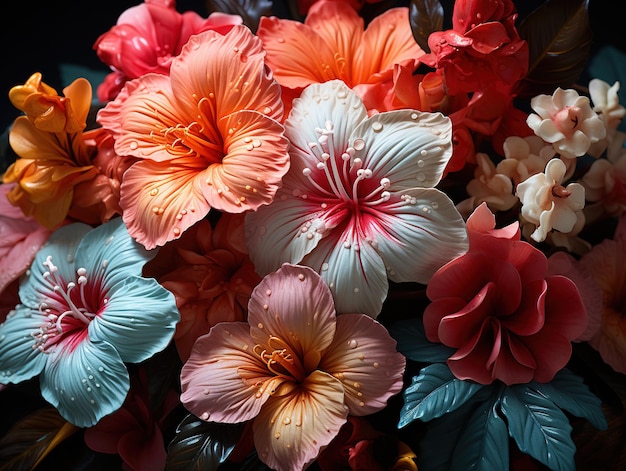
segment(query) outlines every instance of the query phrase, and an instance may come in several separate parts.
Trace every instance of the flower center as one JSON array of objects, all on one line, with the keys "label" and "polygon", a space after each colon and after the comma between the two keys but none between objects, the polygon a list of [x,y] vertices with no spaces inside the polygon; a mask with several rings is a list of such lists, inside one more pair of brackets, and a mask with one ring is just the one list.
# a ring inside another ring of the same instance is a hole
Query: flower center
[{"label": "flower center", "polygon": [[[48,269],[43,274],[44,281],[53,290],[49,298],[49,303],[43,302],[39,304],[39,311],[46,315],[47,320],[38,331],[32,334],[35,340],[34,347],[45,353],[52,346],[69,337],[73,337],[78,341],[83,337],[72,335],[85,331],[86,327],[96,315],[88,306],[85,289],[88,281],[85,268],[78,268],[76,272],[76,282],[71,281],[67,283],[58,275],[58,268],[52,261],[52,257],[48,256],[43,264]],[[78,294],[75,289],[78,284]]]},{"label": "flower center", "polygon": [[254,352],[266,363],[268,370],[277,375],[288,379],[292,379],[298,382],[303,381],[307,376],[304,368],[297,355],[292,350],[287,343],[278,337],[270,336],[265,349],[260,345],[255,345]]},{"label": "flower center", "polygon": [[334,125],[331,121],[327,121],[324,128],[315,128],[318,136],[317,142],[308,143],[311,154],[316,157],[317,162],[314,166],[305,168],[302,171],[316,191],[314,195],[301,194],[300,197],[324,200],[328,199],[337,200],[349,203],[355,209],[374,206],[386,202],[390,199],[390,181],[387,177],[380,179],[378,185],[370,180],[373,174],[372,169],[364,168],[362,159],[354,157],[355,151],[364,149],[365,143],[362,139],[356,139],[353,147],[348,147],[340,156],[335,153],[334,132]]}]

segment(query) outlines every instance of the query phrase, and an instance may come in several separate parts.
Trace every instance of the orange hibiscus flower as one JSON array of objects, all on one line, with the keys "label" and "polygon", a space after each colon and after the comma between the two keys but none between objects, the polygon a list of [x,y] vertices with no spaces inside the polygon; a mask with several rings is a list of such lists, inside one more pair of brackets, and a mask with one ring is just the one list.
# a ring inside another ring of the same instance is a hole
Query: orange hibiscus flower
[{"label": "orange hibiscus flower", "polygon": [[262,16],[257,33],[267,51],[267,62],[281,86],[285,87],[284,98],[287,103],[290,98],[298,96],[300,91],[308,85],[336,79],[340,79],[359,94],[369,109],[375,108],[381,111],[382,101],[393,84],[394,66],[400,64],[415,70],[424,52],[414,40],[410,27],[408,7],[392,8],[374,18],[365,30],[364,21],[350,4],[336,1],[323,0],[312,5],[304,22]]},{"label": "orange hibiscus flower", "polygon": [[117,154],[134,156],[137,160],[124,174],[120,192],[124,220],[135,239],[150,249],[177,238],[189,227],[206,216],[211,208],[231,213],[240,213],[270,203],[289,165],[288,144],[282,124],[283,109],[279,86],[266,68],[261,41],[245,26],[239,24],[224,36],[210,30],[192,37],[179,56],[173,59],[169,75],[148,74],[129,82],[116,98],[98,113],[98,122],[113,133]]}]

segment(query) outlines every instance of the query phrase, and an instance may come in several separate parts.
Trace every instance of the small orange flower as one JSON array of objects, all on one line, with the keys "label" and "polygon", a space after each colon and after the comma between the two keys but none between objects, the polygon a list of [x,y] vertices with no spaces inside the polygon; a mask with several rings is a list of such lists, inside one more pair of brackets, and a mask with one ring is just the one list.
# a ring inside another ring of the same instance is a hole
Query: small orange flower
[{"label": "small orange flower", "polygon": [[49,229],[55,228],[65,219],[72,204],[74,188],[78,183],[91,180],[99,173],[92,163],[92,158],[98,150],[85,142],[83,132],[90,106],[92,93],[91,86],[85,78],[79,78],[63,90],[64,96],[59,96],[55,90],[41,81],[41,74],[36,73],[22,86],[14,87],[10,93],[10,99],[15,106],[27,114],[15,120],[9,134],[10,145],[19,158],[9,167],[3,177],[4,183],[17,183],[7,196],[11,204],[20,207],[26,216],[32,216],[42,225]]}]

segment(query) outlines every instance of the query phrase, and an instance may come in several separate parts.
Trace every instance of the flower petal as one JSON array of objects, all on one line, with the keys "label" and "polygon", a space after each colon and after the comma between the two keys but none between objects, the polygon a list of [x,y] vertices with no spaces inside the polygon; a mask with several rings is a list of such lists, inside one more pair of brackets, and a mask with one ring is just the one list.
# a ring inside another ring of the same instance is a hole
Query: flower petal
[{"label": "flower petal", "polygon": [[39,332],[41,326],[45,324],[45,317],[36,309],[30,309],[24,306],[18,305],[15,311],[8,314],[5,322],[0,325],[0,384],[18,383],[29,379],[39,374],[42,370],[47,360],[47,356],[34,347],[36,339],[32,336]]},{"label": "flower petal", "polygon": [[123,209],[123,218],[132,237],[148,249],[152,249],[178,237],[196,222],[206,216],[211,208],[201,191],[206,166],[201,162],[184,159],[177,159],[162,163],[147,160],[135,163],[125,172],[121,187],[120,205]]},{"label": "flower petal", "polygon": [[237,322],[216,324],[209,333],[196,339],[191,355],[181,370],[181,401],[188,410],[204,420],[231,423],[247,421],[257,416],[262,406],[274,392],[283,379],[275,377],[267,368],[266,364],[253,351],[254,345],[249,333],[249,323]]},{"label": "flower petal", "polygon": [[106,342],[85,340],[75,345],[74,349],[55,349],[40,377],[42,396],[55,407],[66,420],[79,427],[91,427],[103,417],[119,409],[122,405],[130,386],[129,376],[125,366],[114,347]]},{"label": "flower petal", "polygon": [[[376,247],[387,267],[389,279],[398,282],[410,281],[427,284],[434,273],[447,262],[467,251],[468,245],[465,223],[448,196],[438,190],[429,188],[419,189],[402,191],[403,204],[389,204],[383,209],[387,212],[380,211],[377,220],[378,224],[377,232],[372,231],[369,235],[375,241]],[[411,263],[407,263],[407,256],[411,256]]]},{"label": "flower petal", "polygon": [[310,266],[320,274],[333,293],[337,313],[364,313],[375,319],[381,311],[383,302],[387,298],[388,286],[387,273],[384,261],[369,241],[361,234],[356,233],[353,222],[346,228],[338,228],[327,237],[323,238],[314,251],[304,258],[302,263]]},{"label": "flower petal", "polygon": [[257,111],[243,110],[231,114],[221,119],[219,123],[220,132],[225,136],[224,150],[225,154],[221,164],[210,165],[205,172],[206,184],[201,187],[206,199],[211,206],[226,212],[235,213],[256,209],[260,206],[269,204],[282,183],[282,178],[289,168],[288,140],[283,134],[283,126],[278,122]]},{"label": "flower petal", "polygon": [[149,358],[164,349],[169,343],[174,333],[176,325],[180,317],[173,294],[165,289],[154,279],[142,278],[138,276],[129,276],[125,282],[116,284],[106,292],[107,302],[100,315],[89,324],[89,337],[93,340],[103,340],[115,345],[123,362],[138,363]]},{"label": "flower petal", "polygon": [[389,398],[401,390],[403,383],[403,377],[406,361],[404,356],[396,351],[396,342],[381,324],[367,316],[359,314],[342,314],[337,317],[337,330],[332,345],[323,353],[320,368],[342,381],[345,392],[345,401],[352,416],[369,415],[384,408]]},{"label": "flower petal", "polygon": [[427,113],[414,110],[398,110],[376,114],[365,120],[351,133],[350,145],[357,150],[354,156],[363,160],[362,168],[372,170],[372,179],[377,181],[383,178],[389,178],[391,186],[389,191],[397,191],[417,187],[434,187],[440,180],[444,170],[452,154],[452,126],[449,118],[439,113]]},{"label": "flower petal", "polygon": [[287,344],[302,362],[307,373],[318,366],[321,352],[331,344],[335,331],[335,309],[331,292],[320,276],[312,268],[284,263],[279,270],[266,276],[253,290],[248,307],[248,321],[250,325],[250,335],[254,342],[262,346],[269,345],[269,336],[277,337]]},{"label": "flower petal", "polygon": [[344,391],[340,382],[326,373],[316,370],[298,386],[288,383],[284,385],[285,391],[280,391],[265,403],[253,425],[254,443],[260,458],[269,467],[278,471],[287,471],[304,469],[317,457],[320,452],[338,433],[347,418],[347,408],[344,404]]}]

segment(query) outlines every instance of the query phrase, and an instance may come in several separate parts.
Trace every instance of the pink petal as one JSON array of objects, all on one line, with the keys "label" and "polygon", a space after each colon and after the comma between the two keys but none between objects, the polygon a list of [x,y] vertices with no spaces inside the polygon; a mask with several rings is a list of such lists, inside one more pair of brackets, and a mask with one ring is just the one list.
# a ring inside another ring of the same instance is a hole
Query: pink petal
[{"label": "pink petal", "polygon": [[188,410],[204,420],[231,423],[242,422],[256,417],[263,405],[284,380],[276,377],[267,369],[267,365],[254,353],[255,345],[250,336],[248,323],[240,322],[234,323],[221,323],[213,327],[210,332],[197,340],[190,356],[181,371],[181,401]]},{"label": "pink petal", "polygon": [[368,316],[360,314],[342,314],[337,317],[337,330],[332,344],[323,354],[320,368],[342,381],[346,396],[345,400],[351,415],[359,416],[368,415],[383,409],[386,405],[389,398],[401,390],[403,382],[402,380],[406,362],[405,357],[396,351],[396,342],[382,325]]},{"label": "pink petal", "polygon": [[307,373],[317,368],[323,350],[331,344],[336,328],[334,304],[330,290],[317,273],[308,267],[292,265],[285,263],[279,270],[266,276],[254,289],[248,307],[248,321],[250,325],[250,335],[254,343],[268,347],[268,351],[275,350],[269,344],[275,345],[275,340],[270,341],[270,337],[275,337],[289,347],[302,363]]},{"label": "pink petal", "polygon": [[286,383],[272,398],[265,403],[253,425],[254,441],[260,459],[271,468],[280,471],[304,470],[319,454],[322,449],[331,442],[346,421],[348,411],[344,403],[344,393],[340,381],[321,371],[315,371],[301,384]]},{"label": "pink petal", "polygon": [[431,342],[441,342],[439,335],[439,326],[442,319],[447,316],[463,309],[466,304],[464,299],[457,297],[450,297],[448,298],[439,298],[432,301],[426,308],[423,315],[423,320],[426,336]]}]

